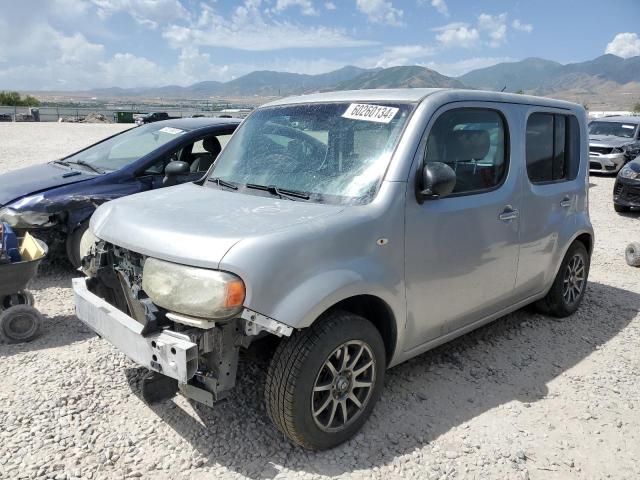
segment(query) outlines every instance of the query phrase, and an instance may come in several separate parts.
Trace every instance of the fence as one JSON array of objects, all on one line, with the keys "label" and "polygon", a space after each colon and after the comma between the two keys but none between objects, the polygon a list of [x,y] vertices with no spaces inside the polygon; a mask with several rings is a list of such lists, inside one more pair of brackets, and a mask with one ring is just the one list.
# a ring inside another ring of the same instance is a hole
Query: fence
[{"label": "fence", "polygon": [[[44,122],[57,122],[61,120],[78,121],[84,119],[90,114],[102,114],[109,120],[113,122],[117,122],[117,112],[130,112],[136,115],[144,113],[156,112],[166,112],[173,117],[189,117],[196,114],[208,116],[218,116],[222,114],[238,117],[246,116],[244,109],[237,111],[218,111],[206,110],[194,107],[153,107],[141,106],[140,108],[128,109],[124,106],[120,107],[76,107],[54,106],[41,106],[36,108],[39,112],[39,121]],[[18,121],[31,120],[31,107],[0,106],[0,121]]]}]

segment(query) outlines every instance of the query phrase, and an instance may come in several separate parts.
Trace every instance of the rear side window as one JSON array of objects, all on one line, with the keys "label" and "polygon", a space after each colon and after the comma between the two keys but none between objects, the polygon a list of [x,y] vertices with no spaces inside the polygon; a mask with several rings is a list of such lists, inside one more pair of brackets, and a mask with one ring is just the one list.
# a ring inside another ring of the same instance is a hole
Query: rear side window
[{"label": "rear side window", "polygon": [[451,110],[444,113],[436,120],[427,140],[425,162],[440,162],[448,165],[456,172],[456,183],[453,194],[479,193],[495,188],[501,184],[507,171],[507,130],[502,115],[495,110],[468,108]]},{"label": "rear side window", "polygon": [[572,180],[576,178],[579,165],[579,129],[577,119],[572,115],[567,115],[544,113],[534,113],[528,117],[526,133],[526,160],[528,177],[532,183],[537,184],[559,181]]}]

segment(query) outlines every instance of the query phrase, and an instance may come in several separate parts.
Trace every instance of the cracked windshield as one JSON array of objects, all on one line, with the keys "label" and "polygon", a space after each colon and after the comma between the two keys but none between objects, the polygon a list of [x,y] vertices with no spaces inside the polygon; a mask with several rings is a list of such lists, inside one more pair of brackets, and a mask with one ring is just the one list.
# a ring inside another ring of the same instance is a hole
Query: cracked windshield
[{"label": "cracked windshield", "polygon": [[211,178],[250,188],[262,187],[272,192],[293,191],[303,198],[331,203],[363,203],[371,200],[384,174],[403,127],[413,107],[405,104],[375,104],[332,103],[326,104],[275,107],[257,111],[246,120],[216,162]]}]

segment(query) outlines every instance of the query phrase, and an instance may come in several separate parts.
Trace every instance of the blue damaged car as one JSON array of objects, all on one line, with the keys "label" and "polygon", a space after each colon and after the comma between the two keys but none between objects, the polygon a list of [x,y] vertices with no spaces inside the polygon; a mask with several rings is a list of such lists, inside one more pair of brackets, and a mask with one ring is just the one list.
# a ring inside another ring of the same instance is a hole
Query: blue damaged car
[{"label": "blue damaged car", "polygon": [[13,171],[0,175],[0,221],[8,222],[20,235],[27,230],[46,241],[52,249],[65,252],[72,265],[77,268],[80,264],[79,248],[90,218],[97,206],[107,201],[129,195],[158,188],[197,180],[205,174],[239,123],[239,119],[219,118],[191,118],[162,121],[128,130],[108,138],[62,159]]}]

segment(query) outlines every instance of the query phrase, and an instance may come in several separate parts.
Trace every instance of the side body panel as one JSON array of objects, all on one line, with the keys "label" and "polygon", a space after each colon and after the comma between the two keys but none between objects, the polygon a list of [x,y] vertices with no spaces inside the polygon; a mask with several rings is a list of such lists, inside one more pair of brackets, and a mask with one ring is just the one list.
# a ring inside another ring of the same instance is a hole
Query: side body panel
[{"label": "side body panel", "polygon": [[[492,190],[448,197],[418,204],[413,188],[407,188],[406,207],[406,258],[405,262],[407,294],[407,342],[403,348],[407,350],[447,334],[506,307],[514,302],[513,291],[515,285],[519,246],[519,218],[500,220],[499,215],[507,210],[518,210],[521,206],[521,190],[522,160],[510,154],[508,147],[504,154],[509,167],[503,183]],[[409,178],[416,178],[422,168],[426,141],[432,126],[444,112],[459,108],[483,109],[497,111],[503,116],[506,137],[520,135],[517,110],[512,105],[487,102],[456,102],[445,105],[437,111],[424,135]]]}]

